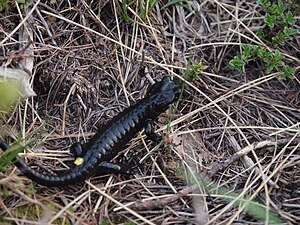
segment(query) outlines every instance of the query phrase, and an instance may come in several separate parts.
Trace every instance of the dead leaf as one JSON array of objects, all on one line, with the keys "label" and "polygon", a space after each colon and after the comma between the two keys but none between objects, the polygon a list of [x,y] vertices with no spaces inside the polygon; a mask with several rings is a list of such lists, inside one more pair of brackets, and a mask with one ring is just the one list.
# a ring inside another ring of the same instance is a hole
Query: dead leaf
[{"label": "dead leaf", "polygon": [[0,67],[0,82],[4,82],[3,81],[12,79],[16,81],[20,84],[21,88],[21,90],[20,91],[23,98],[27,98],[32,96],[36,96],[36,94],[33,89],[32,89],[30,84],[29,81],[30,78],[28,74],[22,70],[18,69],[14,69],[10,68]]}]

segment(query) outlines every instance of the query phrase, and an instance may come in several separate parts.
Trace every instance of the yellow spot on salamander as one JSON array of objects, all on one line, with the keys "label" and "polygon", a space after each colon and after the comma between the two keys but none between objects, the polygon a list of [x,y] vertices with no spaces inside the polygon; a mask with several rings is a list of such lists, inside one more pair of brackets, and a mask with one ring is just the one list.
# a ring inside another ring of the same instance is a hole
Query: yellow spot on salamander
[{"label": "yellow spot on salamander", "polygon": [[74,164],[78,166],[82,164],[83,164],[84,160],[83,158],[79,157],[77,157],[74,162]]}]

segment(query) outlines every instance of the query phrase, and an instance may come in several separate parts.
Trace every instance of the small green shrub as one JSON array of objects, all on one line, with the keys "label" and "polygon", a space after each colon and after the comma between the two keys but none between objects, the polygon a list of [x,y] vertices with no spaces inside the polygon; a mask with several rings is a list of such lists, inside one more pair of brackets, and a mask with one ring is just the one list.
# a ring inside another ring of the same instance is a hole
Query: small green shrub
[{"label": "small green shrub", "polygon": [[288,5],[282,2],[282,0],[278,0],[277,4],[271,2],[267,0],[257,0],[257,3],[263,6],[265,12],[264,19],[265,25],[258,31],[258,35],[261,39],[265,40],[267,45],[272,46],[284,45],[287,40],[291,40],[298,30],[292,28],[294,24],[295,24],[296,20],[292,12],[288,10]]},{"label": "small green shrub", "polygon": [[[272,3],[268,0],[257,0],[257,3],[261,5],[264,9],[265,13],[264,18],[264,26],[258,30],[257,34],[260,39],[264,41],[264,43],[272,48],[276,48],[285,44],[289,40],[293,38],[298,31],[292,27],[295,24],[296,20],[292,11],[288,10],[289,5],[280,0],[276,3]],[[242,70],[248,63],[252,59],[260,58],[265,64],[265,68],[267,73],[276,72],[283,72],[278,78],[281,80],[291,79],[294,78],[295,69],[288,66],[283,62],[284,58],[280,51],[277,49],[273,52],[269,51],[264,47],[256,45],[243,45],[241,54],[235,56],[229,63],[231,67],[238,70]]]},{"label": "small green shrub", "polygon": [[280,51],[276,49],[275,52],[271,52],[267,50],[260,46],[254,45],[243,45],[242,48],[242,54],[235,56],[231,61],[230,59],[229,65],[233,68],[240,70],[249,62],[251,58],[259,58],[265,63],[266,73],[270,73],[274,70],[278,72],[282,71],[284,73],[277,78],[281,80],[292,79],[294,78],[295,69],[286,65],[283,60],[283,57]]},{"label": "small green shrub", "polygon": [[185,79],[189,81],[194,81],[199,79],[200,78],[200,74],[207,68],[200,63],[197,63],[192,66],[193,67],[188,67],[185,74]]}]

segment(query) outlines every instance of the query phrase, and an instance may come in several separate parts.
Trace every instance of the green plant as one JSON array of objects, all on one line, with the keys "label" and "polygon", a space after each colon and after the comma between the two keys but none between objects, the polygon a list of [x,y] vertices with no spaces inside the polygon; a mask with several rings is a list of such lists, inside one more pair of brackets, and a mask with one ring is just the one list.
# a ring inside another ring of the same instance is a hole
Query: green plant
[{"label": "green plant", "polygon": [[[185,80],[190,81],[194,81],[200,79],[200,74],[207,68],[200,63],[197,63],[190,67],[191,60],[189,60],[188,66],[185,73],[184,78]],[[175,108],[173,108],[169,117],[167,127],[167,131],[169,134],[171,127],[172,126],[170,126],[173,119],[173,116],[178,105],[182,97],[186,84],[184,81],[181,86],[181,90],[179,98],[176,103],[175,106]]]},{"label": "green plant", "polygon": [[143,20],[146,20],[147,17],[150,12],[151,11],[158,0],[139,0],[138,3],[139,1],[140,15]]},{"label": "green plant", "polygon": [[7,4],[6,0],[0,0],[0,12],[3,10],[8,8],[8,4]]},{"label": "green plant", "polygon": [[[13,143],[9,146],[5,146],[7,145],[0,137],[0,147],[1,145],[0,152],[0,171],[4,171],[9,163],[14,160],[18,153],[19,153],[25,150],[26,148],[31,147],[35,144],[38,139],[45,133],[41,132],[42,126],[36,129],[24,138],[19,138]],[[23,144],[26,139],[26,143],[25,145]],[[43,143],[39,143],[40,146]],[[35,190],[31,190],[33,191],[32,194]]]},{"label": "green plant", "polygon": [[197,63],[192,66],[193,67],[188,67],[185,74],[185,79],[190,81],[194,81],[199,79],[200,78],[200,74],[207,68],[200,63]]},{"label": "green plant", "polygon": [[138,15],[144,20],[146,20],[148,16],[148,15],[158,0],[140,0],[136,1],[130,0],[122,0],[120,5],[120,3],[118,1],[116,2],[119,10],[119,12],[127,22],[132,22],[132,18],[130,16],[128,8],[135,9],[136,9]]},{"label": "green plant", "polygon": [[257,0],[258,4],[262,5],[265,11],[264,19],[265,25],[258,31],[258,35],[261,39],[265,39],[268,45],[275,46],[280,45],[284,45],[286,41],[292,39],[297,32],[297,30],[292,27],[295,24],[296,20],[292,12],[288,10],[288,5],[282,2],[282,0],[278,0],[277,4],[271,2],[267,0]]},{"label": "green plant", "polygon": [[[20,141],[17,141],[10,145],[8,149],[2,149],[4,152],[0,154],[0,171],[2,171],[6,169],[8,164],[17,156],[17,154],[23,151],[28,147],[32,145],[38,137],[34,138],[34,139],[29,141],[26,145],[22,145],[23,140],[21,139],[18,140]],[[27,138],[31,138],[37,131],[36,132],[32,132]],[[0,142],[2,141],[0,138]],[[38,128],[37,130],[39,130]]]},{"label": "green plant", "polygon": [[185,0],[174,0],[170,1],[161,8],[164,9],[172,5],[178,4],[179,5],[189,10],[189,12],[194,13],[195,13],[195,12],[190,2],[191,1]]},{"label": "green plant", "polygon": [[254,45],[243,45],[242,48],[242,54],[235,56],[229,63],[230,66],[235,69],[240,70],[249,62],[251,58],[255,58],[257,57],[261,59],[265,64],[266,72],[270,73],[274,70],[278,72],[282,71],[283,73],[278,77],[280,80],[293,79],[295,71],[295,69],[284,64],[283,57],[280,51],[276,49],[273,53],[267,50],[260,46]]},{"label": "green plant", "polygon": [[214,182],[209,182],[202,178],[197,174],[192,172],[187,168],[181,168],[186,171],[186,178],[187,182],[192,184],[196,184],[204,190],[211,196],[214,196],[221,199],[222,201],[230,203],[233,202],[234,207],[243,207],[243,211],[249,215],[250,215],[257,219],[260,223],[267,222],[270,224],[282,224],[283,222],[280,216],[269,207],[264,205],[263,201],[258,201],[246,196],[242,197],[238,192],[230,190],[229,188],[215,184]]},{"label": "green plant", "polygon": [[[259,29],[257,34],[259,38],[265,42],[269,47],[275,48],[286,43],[286,41],[290,40],[294,37],[297,32],[292,26],[295,24],[296,20],[292,12],[293,11],[288,11],[288,4],[286,4],[281,0],[276,3],[272,3],[268,0],[257,0],[258,4],[262,5],[265,11],[264,20],[265,25],[260,29]],[[238,70],[242,70],[248,63],[252,59],[260,58],[265,64],[266,72],[270,73],[274,71],[283,73],[278,77],[281,80],[291,79],[294,78],[295,69],[286,65],[283,60],[284,58],[280,51],[277,49],[273,52],[264,47],[256,45],[242,45],[242,53],[234,57],[229,63],[231,67]]]}]

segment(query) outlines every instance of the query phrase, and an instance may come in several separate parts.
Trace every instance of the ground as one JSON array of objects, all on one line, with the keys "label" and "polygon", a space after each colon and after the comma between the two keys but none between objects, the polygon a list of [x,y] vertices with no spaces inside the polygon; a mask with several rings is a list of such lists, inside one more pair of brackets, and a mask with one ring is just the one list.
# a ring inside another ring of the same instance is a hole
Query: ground
[{"label": "ground", "polygon": [[[0,136],[11,137],[32,135],[36,143],[25,153],[30,164],[34,158],[35,169],[42,168],[49,173],[58,173],[72,165],[72,157],[69,153],[69,147],[76,142],[86,143],[101,127],[108,120],[143,97],[153,80],[159,80],[164,76],[169,76],[182,85],[183,91],[179,101],[172,105],[168,111],[160,115],[155,127],[158,132],[163,133],[164,144],[156,146],[141,132],[129,143],[117,159],[134,154],[135,160],[142,163],[128,176],[114,175],[96,176],[81,184],[58,188],[50,188],[39,185],[22,176],[13,165],[0,173],[1,199],[0,224],[169,224],[264,224],[274,223],[299,224],[300,212],[299,102],[300,22],[299,9],[294,27],[299,32],[284,45],[276,47],[285,57],[285,63],[296,68],[294,79],[280,80],[278,72],[267,73],[263,62],[258,59],[251,60],[241,72],[229,67],[229,61],[241,52],[241,44],[258,44],[255,33],[264,25],[263,8],[254,1],[189,1],[190,10],[186,1],[167,5],[161,0],[147,13],[143,13],[134,1],[127,11],[122,10],[122,3],[114,1],[35,1],[27,5],[9,3],[10,8],[0,13],[0,63],[2,67],[25,69],[31,76],[30,82],[37,96],[22,100],[2,118]],[[33,59],[32,67],[24,66],[24,59]],[[206,68],[198,72],[195,65],[201,65]],[[23,33],[30,37],[24,40],[19,40]],[[186,74],[196,73],[194,80]],[[242,203],[250,200],[250,207]]]}]

